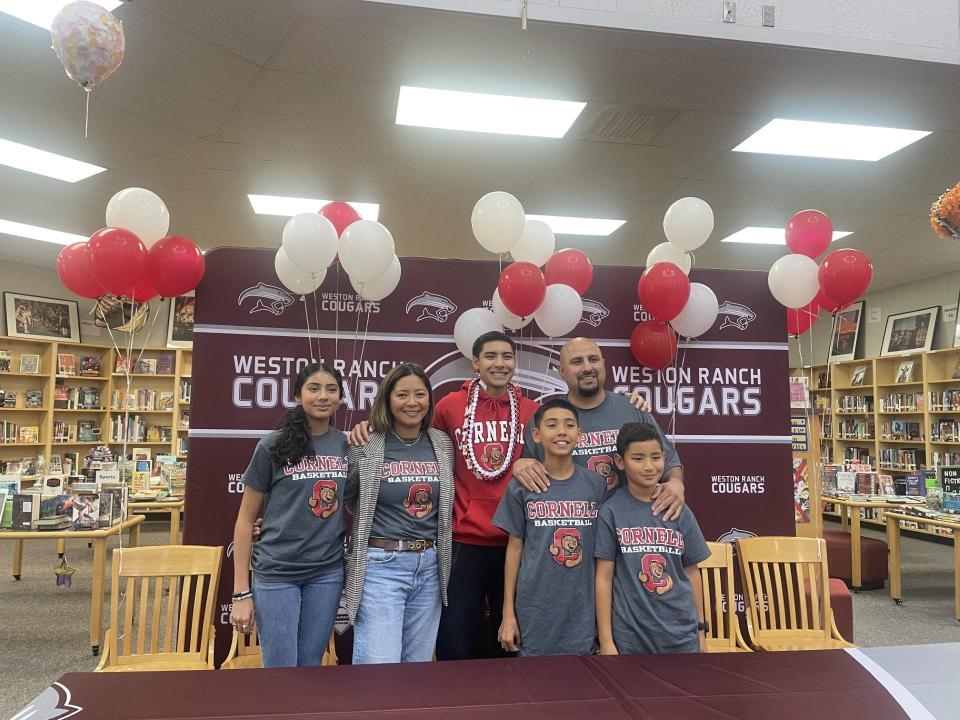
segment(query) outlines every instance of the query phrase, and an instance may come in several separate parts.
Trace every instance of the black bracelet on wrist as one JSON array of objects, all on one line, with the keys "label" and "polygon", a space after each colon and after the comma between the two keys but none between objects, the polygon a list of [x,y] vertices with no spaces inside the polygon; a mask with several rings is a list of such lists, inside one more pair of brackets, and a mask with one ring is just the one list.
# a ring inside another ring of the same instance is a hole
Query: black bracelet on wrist
[{"label": "black bracelet on wrist", "polygon": [[230,596],[232,601],[239,601],[253,598],[253,594],[252,591],[243,591],[245,592],[234,593]]}]

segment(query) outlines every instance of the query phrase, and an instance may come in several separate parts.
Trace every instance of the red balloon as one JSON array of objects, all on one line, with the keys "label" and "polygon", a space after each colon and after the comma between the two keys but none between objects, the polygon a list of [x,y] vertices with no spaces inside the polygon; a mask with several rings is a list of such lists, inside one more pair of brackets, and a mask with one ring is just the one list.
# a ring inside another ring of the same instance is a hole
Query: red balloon
[{"label": "red balloon", "polygon": [[107,291],[116,295],[128,295],[139,282],[146,276],[148,259],[146,247],[137,235],[128,230],[120,228],[104,228],[93,234],[87,243],[91,264],[91,272],[93,279]]},{"label": "red balloon", "polygon": [[655,318],[663,322],[670,322],[681,312],[689,299],[690,291],[690,282],[686,274],[675,263],[659,262],[647,268],[638,282],[638,296],[645,309]]},{"label": "red balloon", "polygon": [[661,369],[670,365],[676,357],[677,351],[677,335],[667,323],[656,321],[645,321],[640,323],[635,327],[630,336],[630,348],[635,359],[644,366],[654,369]]},{"label": "red balloon", "polygon": [[788,334],[792,336],[798,336],[803,334],[809,330],[816,321],[819,313],[819,307],[816,303],[816,298],[810,304],[798,309],[787,308],[787,326]]},{"label": "red balloon", "polygon": [[863,253],[854,249],[842,249],[830,253],[821,263],[818,274],[820,286],[825,296],[834,302],[835,307],[845,307],[865,293],[872,280],[873,266]]},{"label": "red balloon", "polygon": [[161,239],[149,249],[149,279],[156,291],[163,297],[174,297],[182,295],[196,288],[203,276],[205,268],[205,260],[202,252],[195,243],[187,238],[179,236],[168,236]]},{"label": "red balloon", "polygon": [[86,298],[98,298],[107,292],[93,279],[88,246],[87,242],[79,242],[68,245],[61,250],[58,256],[56,266],[57,273],[61,281],[67,289],[79,296]]},{"label": "red balloon", "polygon": [[838,304],[828,297],[827,297],[822,288],[821,288],[812,302],[818,304],[816,305],[831,314],[838,312],[846,307]]},{"label": "red balloon", "polygon": [[532,316],[542,303],[546,293],[546,285],[543,274],[537,266],[527,262],[514,262],[502,271],[498,283],[498,287],[500,298],[506,308],[516,315],[522,317]]},{"label": "red balloon", "polygon": [[798,212],[789,220],[785,230],[786,244],[792,253],[804,255],[814,259],[820,256],[829,246],[832,240],[833,226],[829,216],[819,210],[809,209]]},{"label": "red balloon", "polygon": [[586,254],[579,250],[571,248],[566,248],[555,253],[547,260],[544,270],[545,285],[564,284],[574,288],[580,296],[586,293],[592,281],[593,269],[590,261]]},{"label": "red balloon", "polygon": [[349,225],[361,218],[358,212],[348,203],[340,201],[334,201],[324,206],[319,212],[333,224],[339,237]]},{"label": "red balloon", "polygon": [[136,302],[148,302],[158,296],[158,293],[152,284],[148,276],[142,280],[138,284],[131,292],[127,293],[128,298]]}]

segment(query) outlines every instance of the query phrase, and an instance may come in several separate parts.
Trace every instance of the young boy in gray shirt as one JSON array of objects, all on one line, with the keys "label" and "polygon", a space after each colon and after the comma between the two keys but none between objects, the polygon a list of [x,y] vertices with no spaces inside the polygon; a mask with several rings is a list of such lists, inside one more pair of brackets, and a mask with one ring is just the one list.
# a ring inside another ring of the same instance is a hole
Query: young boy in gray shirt
[{"label": "young boy in gray shirt", "polygon": [[600,475],[574,463],[572,453],[581,434],[576,409],[567,399],[556,399],[543,404],[534,415],[533,437],[544,449],[544,464],[552,481],[549,488],[539,495],[529,491],[512,478],[493,518],[493,524],[510,534],[506,553],[503,616],[498,638],[506,651],[519,651],[520,656],[592,654],[596,649],[594,596],[593,592],[595,527],[597,514],[606,494],[606,483]]},{"label": "young boy in gray shirt", "polygon": [[595,594],[599,647],[599,654],[684,653],[703,651],[706,627],[704,623],[702,589],[697,564],[708,558],[710,553],[693,513],[684,505],[678,520],[666,521],[652,513],[652,495],[663,473],[665,453],[658,431],[647,423],[627,423],[619,432],[615,462],[626,477],[626,484],[614,492],[601,509],[597,521]]}]

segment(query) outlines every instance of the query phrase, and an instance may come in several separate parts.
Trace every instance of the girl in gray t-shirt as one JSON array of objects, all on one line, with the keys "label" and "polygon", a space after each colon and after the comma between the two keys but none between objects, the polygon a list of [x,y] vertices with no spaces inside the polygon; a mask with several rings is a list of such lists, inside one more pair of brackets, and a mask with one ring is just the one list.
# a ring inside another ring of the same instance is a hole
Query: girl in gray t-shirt
[{"label": "girl in gray t-shirt", "polygon": [[[325,363],[310,363],[298,372],[295,387],[296,407],[284,414],[277,430],[259,442],[244,476],[244,493],[234,532],[234,590],[231,620],[234,627],[244,633],[253,632],[255,619],[264,667],[318,666],[329,640],[343,588],[343,547],[344,543],[343,494],[348,471],[346,436],[331,424],[344,392],[341,373]],[[252,552],[253,588],[250,584],[251,538],[254,523],[262,508],[263,516],[262,532]]]}]

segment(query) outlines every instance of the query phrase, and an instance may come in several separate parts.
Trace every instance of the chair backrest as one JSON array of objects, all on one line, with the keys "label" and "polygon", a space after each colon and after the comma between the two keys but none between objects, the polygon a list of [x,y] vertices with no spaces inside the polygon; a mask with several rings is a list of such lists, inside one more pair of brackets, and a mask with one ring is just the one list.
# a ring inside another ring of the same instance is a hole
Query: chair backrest
[{"label": "chair backrest", "polygon": [[[110,619],[110,665],[148,666],[152,663],[187,660],[208,663],[213,645],[212,628],[223,551],[222,547],[172,545],[123,549],[113,553]],[[121,618],[121,592],[124,596]]]},{"label": "chair backrest", "polygon": [[739,621],[736,611],[732,544],[728,543],[714,542],[706,542],[711,554],[709,558],[699,564],[704,606],[704,616],[709,626],[706,641],[708,651],[713,652],[733,651],[740,647],[747,648],[740,636]]},{"label": "chair backrest", "polygon": [[821,538],[791,537],[758,537],[737,539],[737,550],[744,589],[748,629],[752,642],[780,638],[831,638],[832,614],[830,603],[825,541]]}]

